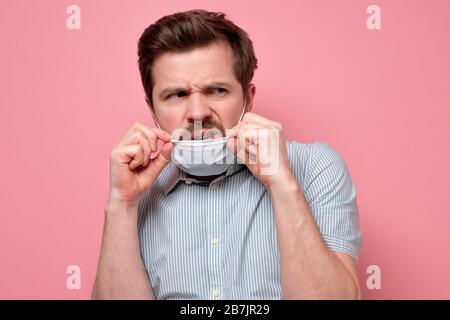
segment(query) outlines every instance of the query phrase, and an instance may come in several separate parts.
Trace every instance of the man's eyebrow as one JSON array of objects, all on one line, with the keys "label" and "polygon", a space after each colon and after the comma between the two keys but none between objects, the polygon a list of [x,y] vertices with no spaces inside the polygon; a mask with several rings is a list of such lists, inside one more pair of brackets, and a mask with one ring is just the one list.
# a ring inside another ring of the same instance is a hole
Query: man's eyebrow
[{"label": "man's eyebrow", "polygon": [[211,82],[209,82],[204,85],[204,87],[231,87],[231,85],[225,82],[215,81]]},{"label": "man's eyebrow", "polygon": [[[162,98],[165,98],[167,94],[182,91],[188,91],[190,90],[182,87],[168,87],[161,92],[159,96]],[[232,86],[231,85],[225,82],[215,81],[206,83],[201,87],[205,88],[216,87],[225,87],[229,88]]]}]

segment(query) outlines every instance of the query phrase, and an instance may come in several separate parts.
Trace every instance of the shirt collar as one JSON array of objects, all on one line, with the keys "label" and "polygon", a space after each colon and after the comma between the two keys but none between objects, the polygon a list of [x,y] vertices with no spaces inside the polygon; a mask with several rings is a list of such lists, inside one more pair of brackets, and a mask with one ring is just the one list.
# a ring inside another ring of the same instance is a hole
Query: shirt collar
[{"label": "shirt collar", "polygon": [[[188,184],[193,183],[201,183],[196,178],[187,177],[186,173],[179,168],[172,160],[167,166],[168,174],[167,178],[164,184],[164,194],[166,195],[173,189],[177,186],[180,181],[183,181]],[[237,159],[236,163],[231,164],[225,172],[225,173],[219,176],[210,182],[216,182],[226,178],[238,172],[243,169],[246,169],[246,165],[238,158]]]}]

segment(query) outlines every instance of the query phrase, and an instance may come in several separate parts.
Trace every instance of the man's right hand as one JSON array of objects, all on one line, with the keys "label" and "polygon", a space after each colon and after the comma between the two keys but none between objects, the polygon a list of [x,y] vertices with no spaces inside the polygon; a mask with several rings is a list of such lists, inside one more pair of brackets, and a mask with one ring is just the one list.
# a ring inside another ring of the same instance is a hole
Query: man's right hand
[{"label": "man's right hand", "polygon": [[[118,202],[127,206],[137,206],[140,198],[153,184],[165,166],[169,163],[173,146],[170,134],[163,130],[156,128],[148,128],[139,123],[135,123],[131,128],[112,150],[110,156],[110,202]],[[164,143],[159,153],[151,158],[150,155],[158,149],[157,142],[160,140]]]}]

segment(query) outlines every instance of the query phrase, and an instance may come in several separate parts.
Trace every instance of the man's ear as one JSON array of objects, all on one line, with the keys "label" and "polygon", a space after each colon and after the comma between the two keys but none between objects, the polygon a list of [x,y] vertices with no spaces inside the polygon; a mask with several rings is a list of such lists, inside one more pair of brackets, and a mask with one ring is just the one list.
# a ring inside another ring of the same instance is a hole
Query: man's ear
[{"label": "man's ear", "polygon": [[250,83],[248,87],[247,91],[246,100],[247,98],[246,104],[247,106],[246,110],[249,112],[251,112],[253,108],[253,105],[254,97],[256,93],[256,88],[255,84],[251,83]]}]

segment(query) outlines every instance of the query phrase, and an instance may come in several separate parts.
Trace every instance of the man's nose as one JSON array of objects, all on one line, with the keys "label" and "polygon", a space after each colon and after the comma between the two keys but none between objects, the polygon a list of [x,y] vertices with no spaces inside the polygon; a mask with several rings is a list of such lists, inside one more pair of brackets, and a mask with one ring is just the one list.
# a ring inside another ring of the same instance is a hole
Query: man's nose
[{"label": "man's nose", "polygon": [[186,116],[188,122],[192,122],[199,121],[203,122],[206,118],[211,117],[212,113],[212,111],[205,100],[201,97],[201,93],[193,93],[189,99],[189,103]]}]

